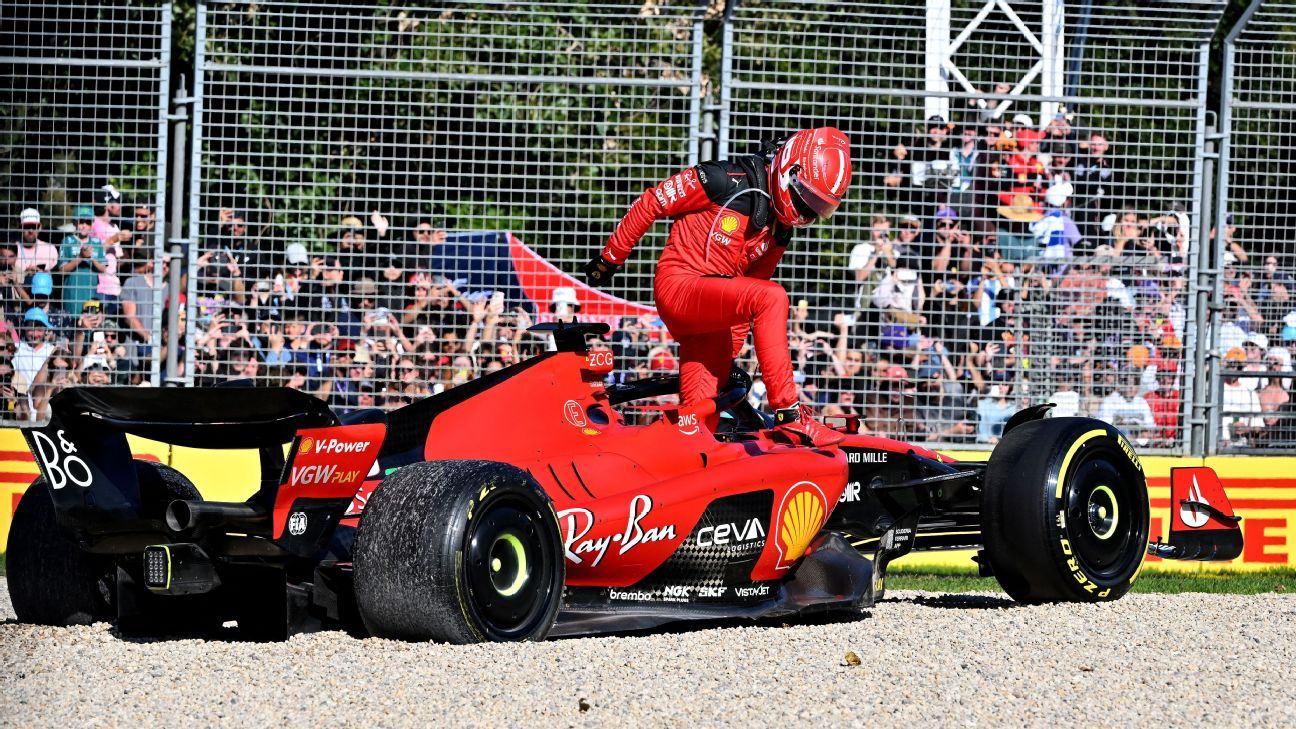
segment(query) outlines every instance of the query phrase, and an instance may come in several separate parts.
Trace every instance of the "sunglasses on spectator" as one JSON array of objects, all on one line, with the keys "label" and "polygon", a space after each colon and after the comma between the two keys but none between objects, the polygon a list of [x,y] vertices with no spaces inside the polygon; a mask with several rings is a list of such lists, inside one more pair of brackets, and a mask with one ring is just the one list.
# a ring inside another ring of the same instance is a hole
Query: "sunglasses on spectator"
[{"label": "sunglasses on spectator", "polygon": [[937,228],[953,228],[958,224],[946,221],[944,221],[937,224]]},{"label": "sunglasses on spectator", "polygon": [[93,221],[90,219],[78,219],[74,222],[79,225],[84,224],[92,224]]},{"label": "sunglasses on spectator", "polygon": [[23,224],[20,228],[24,231],[36,231],[40,229],[40,224]]}]

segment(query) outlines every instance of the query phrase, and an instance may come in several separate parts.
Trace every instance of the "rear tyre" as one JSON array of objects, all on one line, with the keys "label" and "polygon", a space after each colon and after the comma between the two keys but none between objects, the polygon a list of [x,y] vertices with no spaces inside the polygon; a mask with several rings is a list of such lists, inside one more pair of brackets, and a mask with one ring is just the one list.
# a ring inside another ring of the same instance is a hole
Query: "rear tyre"
[{"label": "rear tyre", "polygon": [[[178,636],[212,636],[220,629],[221,619],[214,610],[210,595],[180,596],[161,596],[150,593],[139,578],[142,570],[139,554],[119,557],[121,566],[137,576],[133,598],[124,602],[127,614],[118,616],[117,627],[122,634],[135,637]],[[176,469],[161,463],[136,459],[135,464],[139,486],[141,517],[163,523],[167,506],[174,500],[202,501],[201,494],[189,479]],[[165,542],[165,537],[159,536],[158,543]]]},{"label": "rear tyre", "polygon": [[7,581],[11,600],[18,620],[23,623],[60,626],[79,625],[111,620],[113,616],[109,602],[111,561],[105,557],[84,552],[68,533],[57,524],[53,499],[44,477],[39,477],[30,486],[21,499],[13,517],[7,544]]},{"label": "rear tyre", "polygon": [[141,504],[140,516],[164,522],[166,508],[173,500],[186,500],[201,501],[202,497],[191,481],[177,470],[164,464],[147,461],[135,460],[139,484]]},{"label": "rear tyre", "polygon": [[1149,532],[1149,507],[1145,477],[1134,450],[1116,428],[1100,421],[1084,418],[1054,418],[1029,422],[1012,429],[996,447],[989,461],[982,497],[983,542],[993,572],[1006,592],[1019,602],[1094,602],[1118,599],[1129,590],[1142,568]]},{"label": "rear tyre", "polygon": [[544,639],[554,622],[561,600],[565,576],[564,557],[557,522],[550,500],[533,478],[513,466],[485,461],[440,461],[408,465],[383,481],[370,497],[361,516],[354,552],[354,575],[357,604],[366,629],[374,636],[406,640],[430,640],[458,643]]}]

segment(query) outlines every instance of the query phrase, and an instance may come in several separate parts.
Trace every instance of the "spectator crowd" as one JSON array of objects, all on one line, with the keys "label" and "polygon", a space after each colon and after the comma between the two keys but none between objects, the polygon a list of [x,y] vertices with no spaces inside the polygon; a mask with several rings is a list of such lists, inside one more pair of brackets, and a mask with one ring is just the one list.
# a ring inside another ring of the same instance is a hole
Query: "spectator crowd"
[{"label": "spectator crowd", "polygon": [[[1054,402],[1056,416],[1087,415],[1114,423],[1142,446],[1174,447],[1184,440],[1191,290],[1187,275],[1198,249],[1192,220],[1181,203],[1147,211],[1128,176],[1113,133],[1080,127],[1065,109],[1042,124],[1024,114],[1003,114],[984,104],[968,107],[956,121],[932,115],[917,135],[883,146],[857,183],[874,197],[864,238],[842,252],[844,288],[825,295],[816,281],[783,281],[793,298],[789,337],[797,383],[822,416],[856,416],[865,432],[942,443],[996,443],[1009,415],[1028,404]],[[340,409],[399,406],[444,391],[543,351],[548,340],[527,330],[536,321],[580,317],[580,302],[573,288],[557,288],[551,302],[508,301],[501,291],[473,290],[435,266],[448,235],[430,219],[412,219],[397,227],[383,213],[343,217],[323,232],[296,237],[232,208],[220,208],[199,242],[185,276],[181,299],[178,361],[197,386],[238,380],[303,389]],[[32,422],[47,416],[49,396],[67,385],[153,385],[167,356],[167,265],[155,272],[156,218],[147,204],[124,216],[121,192],[106,185],[58,227],[36,207],[20,210],[17,236],[0,247],[4,350],[0,354],[0,419]],[[1295,282],[1275,251],[1248,251],[1229,215],[1218,354],[1224,367],[1222,445],[1296,444],[1296,404],[1291,396],[1292,355],[1296,352]],[[659,318],[624,317],[608,339],[620,367],[609,379],[622,382],[676,369],[673,345]],[[763,387],[757,379],[752,401],[763,407]],[[657,417],[651,407],[630,413],[637,419]],[[755,368],[749,347],[739,363]]]}]

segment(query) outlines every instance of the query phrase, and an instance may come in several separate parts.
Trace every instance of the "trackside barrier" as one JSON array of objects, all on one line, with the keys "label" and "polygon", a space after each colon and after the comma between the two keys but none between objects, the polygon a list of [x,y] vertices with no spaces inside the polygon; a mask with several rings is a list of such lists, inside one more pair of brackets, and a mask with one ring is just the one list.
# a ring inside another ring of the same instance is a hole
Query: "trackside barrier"
[{"label": "trackside barrier", "polygon": [[[1165,562],[1149,557],[1151,568],[1171,570],[1264,569],[1278,567],[1296,567],[1296,458],[1272,457],[1232,457],[1186,458],[1149,456],[1141,459],[1148,475],[1153,518],[1152,535],[1163,534],[1163,524],[1169,505],[1169,476],[1171,467],[1208,465],[1216,470],[1224,483],[1237,514],[1241,515],[1245,541],[1244,555],[1230,563]],[[137,457],[170,464],[189,476],[207,500],[228,501],[244,500],[251,495],[259,473],[255,451],[203,451],[179,448],[131,437],[131,447]],[[21,496],[38,471],[18,429],[0,429],[0,502],[0,546],[7,545],[10,520]],[[907,566],[942,566],[973,567],[970,551],[914,554],[898,563]],[[986,460],[988,452],[959,452],[951,454],[966,460]]]}]

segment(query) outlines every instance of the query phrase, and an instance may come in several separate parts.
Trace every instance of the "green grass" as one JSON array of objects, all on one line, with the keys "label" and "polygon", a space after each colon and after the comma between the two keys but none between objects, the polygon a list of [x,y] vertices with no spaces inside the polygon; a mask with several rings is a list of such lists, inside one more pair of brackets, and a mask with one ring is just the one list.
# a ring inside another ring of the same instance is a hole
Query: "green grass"
[{"label": "green grass", "polygon": [[[1281,568],[1272,570],[1249,572],[1176,572],[1144,571],[1135,584],[1132,593],[1159,593],[1166,594],[1196,592],[1201,593],[1247,594],[1296,592],[1296,569]],[[949,593],[972,592],[1003,592],[995,579],[978,577],[975,572],[958,568],[925,567],[919,570],[896,569],[888,573],[886,587],[895,590],[918,590]]]},{"label": "green grass", "polygon": [[[1232,594],[1248,594],[1296,592],[1296,568],[1279,568],[1273,570],[1246,572],[1172,572],[1146,571],[1141,575],[1132,592],[1169,594],[1190,592]],[[982,592],[1003,592],[995,579],[977,577],[975,572],[960,568],[925,567],[920,570],[894,569],[888,573],[887,588],[895,590],[918,590],[947,593]],[[5,575],[5,554],[0,551],[0,575]]]}]

